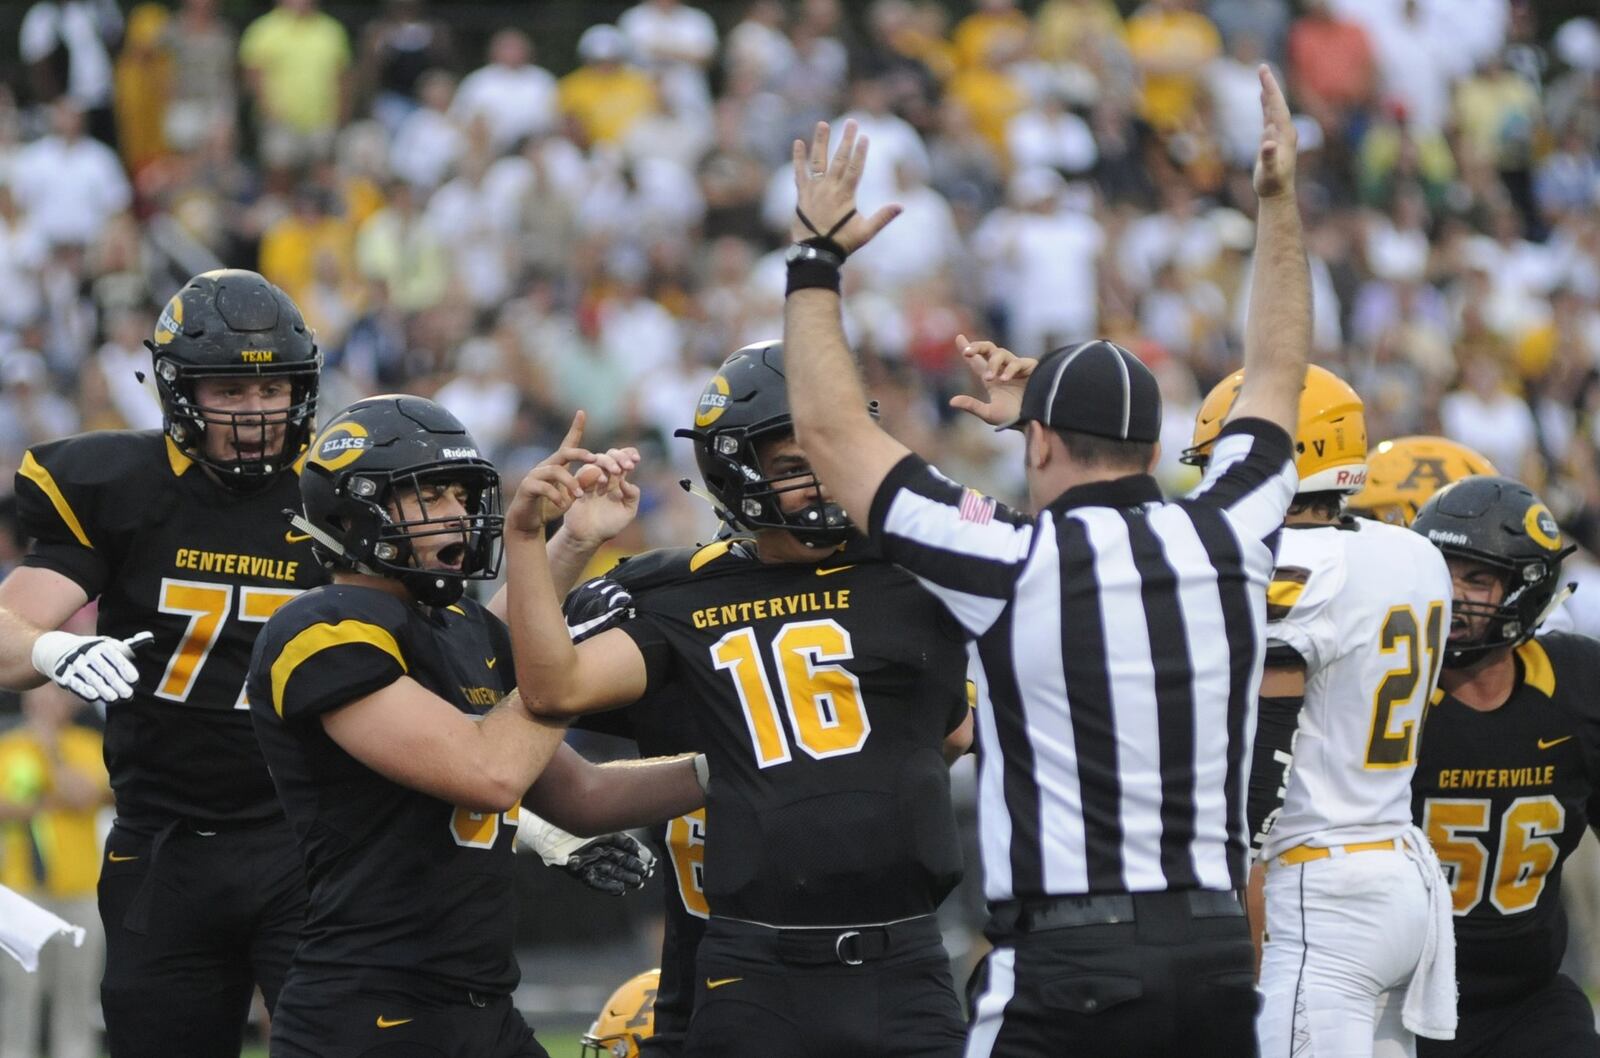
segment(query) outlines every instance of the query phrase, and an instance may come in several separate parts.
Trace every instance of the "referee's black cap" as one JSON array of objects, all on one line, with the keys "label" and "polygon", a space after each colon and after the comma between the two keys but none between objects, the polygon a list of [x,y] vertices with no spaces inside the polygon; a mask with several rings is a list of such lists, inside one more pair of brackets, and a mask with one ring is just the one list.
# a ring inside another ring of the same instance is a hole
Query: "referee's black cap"
[{"label": "referee's black cap", "polygon": [[1150,370],[1128,350],[1103,338],[1057,349],[1044,356],[1026,383],[1018,417],[1001,429],[1020,429],[1026,421],[1036,421],[1054,429],[1069,430],[1113,439],[1155,443],[1159,440],[1163,408],[1158,384]]}]

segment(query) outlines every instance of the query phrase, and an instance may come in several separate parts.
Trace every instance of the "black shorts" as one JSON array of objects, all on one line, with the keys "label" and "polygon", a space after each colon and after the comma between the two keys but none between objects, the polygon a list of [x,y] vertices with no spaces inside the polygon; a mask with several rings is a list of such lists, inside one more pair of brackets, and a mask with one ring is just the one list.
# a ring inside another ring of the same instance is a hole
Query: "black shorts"
[{"label": "black shorts", "polygon": [[699,948],[694,1011],[682,1054],[687,1058],[810,1058],[815,1055],[830,1058],[954,1058],[962,1053],[964,1025],[940,931],[932,915],[887,927],[820,931],[782,931],[712,917]]},{"label": "black shorts", "polygon": [[1596,1030],[1594,1008],[1581,988],[1564,975],[1557,974],[1541,988],[1516,1002],[1501,1006],[1463,1005],[1460,1011],[1456,1038],[1452,1042],[1417,1038],[1418,1058],[1590,1058],[1600,1058],[1600,1036]]},{"label": "black shorts", "polygon": [[167,823],[154,831],[117,824],[110,833],[98,888],[100,912],[106,935],[107,953],[101,992],[108,1046],[112,1058],[238,1058],[253,988],[260,985],[270,1010],[275,1005],[301,931],[307,899],[301,856],[287,823],[279,820],[251,827],[204,830],[209,824]]},{"label": "black shorts", "polygon": [[1223,892],[1201,894],[1212,906],[1195,909],[1186,892],[1121,895],[1132,911],[1118,911],[1118,922],[1051,928],[998,928],[993,920],[988,933],[996,945],[968,985],[973,1015],[967,1054],[973,1058],[1169,1058],[1251,1058],[1258,1053],[1254,1022],[1258,1003],[1254,983],[1254,956],[1242,909]]},{"label": "black shorts", "polygon": [[285,986],[272,1026],[270,1058],[549,1058],[508,996],[476,996],[463,992],[455,1002],[440,1002],[437,996],[422,999],[401,981],[390,987],[358,983],[352,974],[321,975],[294,971]]}]

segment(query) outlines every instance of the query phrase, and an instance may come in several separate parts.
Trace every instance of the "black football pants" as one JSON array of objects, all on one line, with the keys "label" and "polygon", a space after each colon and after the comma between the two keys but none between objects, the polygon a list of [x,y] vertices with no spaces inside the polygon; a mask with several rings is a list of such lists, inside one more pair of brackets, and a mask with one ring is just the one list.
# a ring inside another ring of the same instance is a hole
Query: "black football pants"
[{"label": "black football pants", "polygon": [[940,931],[932,915],[887,927],[820,931],[781,931],[712,917],[699,948],[694,1011],[682,1053],[687,1058],[914,1058],[959,1058],[963,1049],[964,1025]]},{"label": "black football pants", "polygon": [[1587,996],[1571,979],[1557,973],[1544,987],[1510,1005],[1486,1007],[1462,1002],[1455,1041],[1441,1041],[1418,1037],[1417,1058],[1600,1058],[1600,1037],[1596,1031],[1594,1010]]},{"label": "black football pants", "polygon": [[269,1011],[274,1007],[300,934],[307,901],[301,856],[287,823],[280,820],[254,827],[204,831],[205,824],[170,823],[154,833],[117,824],[109,836],[97,894],[108,947],[101,992],[109,1053],[114,1058],[238,1058],[253,988],[261,986]]},{"label": "black football pants", "polygon": [[288,978],[274,1019],[270,1052],[271,1058],[549,1058],[507,996],[477,996],[457,992],[449,1002],[436,995],[423,998],[406,981],[396,980],[386,987],[356,980],[354,973],[329,975],[296,970]]}]

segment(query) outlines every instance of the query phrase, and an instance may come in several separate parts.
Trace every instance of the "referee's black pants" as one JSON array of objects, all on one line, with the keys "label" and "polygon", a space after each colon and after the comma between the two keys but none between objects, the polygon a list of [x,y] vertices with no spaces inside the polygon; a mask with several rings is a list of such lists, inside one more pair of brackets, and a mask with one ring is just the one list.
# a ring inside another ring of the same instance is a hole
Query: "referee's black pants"
[{"label": "referee's black pants", "polygon": [[969,986],[971,1014],[966,1058],[1057,1058],[1063,1054],[1080,1058],[1171,1058],[1248,1058],[1257,1054],[1254,1020],[1257,1008],[1251,943],[1242,910],[1233,894],[1210,891],[1056,898],[995,906],[987,933],[995,945]]}]

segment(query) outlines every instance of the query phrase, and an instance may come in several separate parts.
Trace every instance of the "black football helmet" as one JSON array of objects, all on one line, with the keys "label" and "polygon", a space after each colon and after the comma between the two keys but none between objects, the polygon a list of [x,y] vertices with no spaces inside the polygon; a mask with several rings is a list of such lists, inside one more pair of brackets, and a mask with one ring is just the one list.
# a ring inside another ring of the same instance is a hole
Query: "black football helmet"
[{"label": "black football helmet", "polygon": [[1493,651],[1517,645],[1532,637],[1552,606],[1559,586],[1561,561],[1576,548],[1563,543],[1561,532],[1551,512],[1527,486],[1506,477],[1471,475],[1436,492],[1420,509],[1410,528],[1428,538],[1447,557],[1477,562],[1502,572],[1506,590],[1499,606],[1456,599],[1452,613],[1469,618],[1488,618],[1485,634],[1467,643],[1459,640],[1447,643],[1444,664],[1450,667],[1469,667]]},{"label": "black football helmet", "polygon": [[[214,470],[225,484],[245,492],[260,488],[294,463],[312,434],[322,357],[300,311],[283,291],[255,272],[224,268],[197,275],[168,301],[146,346],[153,355],[155,381],[163,411],[165,432],[186,456]],[[201,406],[196,395],[196,380],[205,377],[240,377],[285,376],[291,382],[291,406],[284,412],[237,412]],[[206,456],[202,439],[209,429],[258,430],[281,423],[287,424],[283,451],[224,461]]]},{"label": "black football helmet", "polygon": [[698,401],[693,428],[675,430],[675,436],[691,439],[701,476],[719,517],[735,530],[781,529],[790,532],[810,547],[832,547],[844,542],[855,532],[852,522],[839,504],[819,500],[790,515],[781,509],[778,496],[788,491],[817,489],[818,481],[812,472],[775,478],[761,467],[755,450],[759,441],[794,433],[783,365],[783,342],[775,340],[748,345],[729,356],[705,388]]},{"label": "black football helmet", "polygon": [[[399,579],[416,601],[437,608],[460,600],[467,580],[491,580],[498,574],[503,528],[498,474],[457,418],[439,404],[416,396],[388,395],[363,399],[340,412],[313,442],[300,478],[304,512],[290,521],[312,537],[314,549],[326,566]],[[421,569],[416,566],[413,541],[434,535],[458,538],[462,560],[458,570]],[[431,516],[423,496],[424,486],[446,484],[466,488],[465,515]],[[398,520],[398,495],[413,494],[422,514],[416,519]]]}]

